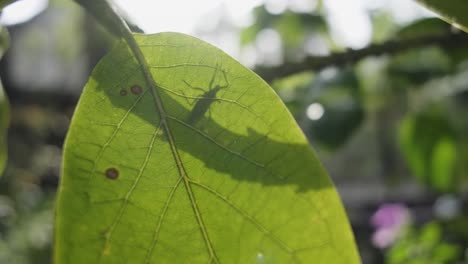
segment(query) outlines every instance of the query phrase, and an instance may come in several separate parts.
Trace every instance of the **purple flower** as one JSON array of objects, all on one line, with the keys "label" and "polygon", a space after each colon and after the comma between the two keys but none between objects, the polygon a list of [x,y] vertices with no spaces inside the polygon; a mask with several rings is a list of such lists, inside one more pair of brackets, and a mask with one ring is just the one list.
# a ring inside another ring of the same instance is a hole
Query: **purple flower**
[{"label": "purple flower", "polygon": [[381,205],[371,218],[371,223],[376,230],[372,237],[372,241],[374,245],[379,248],[386,248],[392,245],[399,236],[403,228],[409,223],[411,219],[411,215],[409,209],[405,205],[398,203],[390,203]]}]

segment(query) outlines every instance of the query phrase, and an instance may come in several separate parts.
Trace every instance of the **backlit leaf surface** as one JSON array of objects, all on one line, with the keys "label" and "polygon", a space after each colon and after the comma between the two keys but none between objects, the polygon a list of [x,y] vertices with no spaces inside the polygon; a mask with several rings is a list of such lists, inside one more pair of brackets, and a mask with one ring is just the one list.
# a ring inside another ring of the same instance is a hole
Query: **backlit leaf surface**
[{"label": "backlit leaf surface", "polygon": [[[198,39],[177,33],[163,33],[155,35],[134,35],[147,64],[140,65],[124,42],[120,43],[97,66],[85,88],[75,113],[65,147],[63,172],[57,211],[55,260],[59,263],[360,263],[347,219],[335,189],[293,118],[271,88],[255,74],[218,49]],[[144,75],[145,66],[151,74],[150,83]]]}]

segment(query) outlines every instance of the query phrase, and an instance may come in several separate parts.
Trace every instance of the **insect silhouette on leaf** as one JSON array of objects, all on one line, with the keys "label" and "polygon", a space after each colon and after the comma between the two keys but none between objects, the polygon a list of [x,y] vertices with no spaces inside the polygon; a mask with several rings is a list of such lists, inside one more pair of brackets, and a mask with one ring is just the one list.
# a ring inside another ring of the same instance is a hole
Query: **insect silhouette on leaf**
[{"label": "insect silhouette on leaf", "polygon": [[[208,88],[208,92],[204,89],[197,87],[191,85],[191,84],[184,80],[183,81],[186,85],[195,90],[198,90],[204,93],[197,97],[195,105],[192,109],[187,121],[190,124],[194,124],[198,122],[205,114],[209,109],[211,105],[215,102],[217,98],[216,96],[218,92],[222,89],[229,87],[229,83],[225,71],[221,70],[217,65],[211,79]],[[226,83],[225,85],[215,84],[216,79],[219,71],[222,73],[222,77]]]}]

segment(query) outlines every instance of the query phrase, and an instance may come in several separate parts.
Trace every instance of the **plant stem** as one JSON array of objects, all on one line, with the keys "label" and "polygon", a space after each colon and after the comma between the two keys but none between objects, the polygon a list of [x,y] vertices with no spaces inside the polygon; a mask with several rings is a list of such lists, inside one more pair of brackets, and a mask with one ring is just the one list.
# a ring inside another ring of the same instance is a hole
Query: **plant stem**
[{"label": "plant stem", "polygon": [[394,40],[390,40],[381,44],[372,44],[367,47],[357,50],[349,49],[345,52],[333,53],[327,56],[312,56],[306,57],[302,62],[296,62],[284,63],[278,66],[269,67],[259,66],[253,70],[269,83],[275,79],[285,77],[289,75],[299,73],[304,71],[319,70],[329,66],[343,66],[355,63],[362,59],[370,56],[389,55],[417,48],[435,45],[442,47],[468,46],[468,35],[463,33],[447,33],[441,34],[428,35],[421,37],[408,39]]}]

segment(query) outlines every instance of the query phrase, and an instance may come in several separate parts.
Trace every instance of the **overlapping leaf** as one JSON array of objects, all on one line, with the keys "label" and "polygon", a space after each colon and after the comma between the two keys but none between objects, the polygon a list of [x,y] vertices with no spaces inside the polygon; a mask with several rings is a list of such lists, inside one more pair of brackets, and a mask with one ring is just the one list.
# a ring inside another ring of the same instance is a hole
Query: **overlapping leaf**
[{"label": "overlapping leaf", "polygon": [[440,14],[444,20],[465,31],[468,32],[468,17],[467,13],[468,7],[468,2],[465,0],[443,0],[445,1],[437,0],[416,0],[426,6],[432,10]]},{"label": "overlapping leaf", "polygon": [[[7,98],[4,92],[2,84],[0,80],[0,177],[3,172],[6,165],[7,157],[7,130],[9,123],[9,106]],[[9,36],[7,31],[5,27],[0,27],[0,58],[4,54],[9,45]]]},{"label": "overlapping leaf", "polygon": [[86,86],[76,111],[65,146],[63,176],[60,189],[56,226],[56,263],[345,263],[358,263],[359,259],[345,213],[334,188],[296,123],[272,89],[256,75],[216,48],[195,38],[175,33],[164,33],[150,36],[134,35],[146,63],[139,64],[126,44],[122,42],[99,63]]},{"label": "overlapping leaf", "polygon": [[8,102],[3,90],[1,83],[0,84],[0,175],[1,175],[5,167],[7,159],[7,129],[9,121],[9,111]]}]

